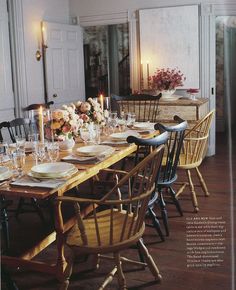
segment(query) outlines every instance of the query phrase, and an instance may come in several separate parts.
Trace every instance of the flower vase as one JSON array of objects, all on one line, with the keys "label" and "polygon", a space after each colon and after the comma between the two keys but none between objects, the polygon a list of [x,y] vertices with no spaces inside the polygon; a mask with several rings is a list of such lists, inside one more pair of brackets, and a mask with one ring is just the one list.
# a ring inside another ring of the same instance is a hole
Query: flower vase
[{"label": "flower vase", "polygon": [[59,147],[60,151],[68,151],[72,150],[75,144],[75,142],[73,138],[69,138],[71,139],[66,139],[62,141],[59,141]]},{"label": "flower vase", "polygon": [[162,100],[167,99],[169,99],[173,97],[172,95],[174,94],[176,90],[174,89],[172,90],[167,90],[159,91],[159,93],[162,93],[162,97],[161,98]]}]

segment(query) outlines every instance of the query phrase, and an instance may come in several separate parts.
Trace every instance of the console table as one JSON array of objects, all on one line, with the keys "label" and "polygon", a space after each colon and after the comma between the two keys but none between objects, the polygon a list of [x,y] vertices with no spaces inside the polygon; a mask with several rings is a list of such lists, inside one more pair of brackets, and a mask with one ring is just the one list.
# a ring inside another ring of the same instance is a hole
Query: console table
[{"label": "console table", "polygon": [[159,107],[158,122],[162,122],[169,123],[173,121],[173,115],[177,115],[190,123],[193,123],[204,117],[208,112],[209,111],[208,106],[208,99],[203,98],[199,98],[195,100],[193,100],[185,98],[181,98],[175,101],[166,101],[161,98],[159,102]]}]

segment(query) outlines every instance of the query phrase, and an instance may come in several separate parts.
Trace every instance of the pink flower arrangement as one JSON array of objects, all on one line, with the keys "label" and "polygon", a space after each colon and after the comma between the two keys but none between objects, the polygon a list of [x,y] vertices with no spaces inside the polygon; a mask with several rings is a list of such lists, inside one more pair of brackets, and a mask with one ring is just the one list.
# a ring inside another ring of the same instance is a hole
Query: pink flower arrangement
[{"label": "pink flower arrangement", "polygon": [[70,106],[63,106],[63,109],[59,109],[52,111],[52,120],[48,122],[45,129],[46,131],[46,135],[50,140],[52,136],[53,135],[55,139],[64,141],[63,140],[72,138],[77,136],[78,134],[79,128],[82,126],[83,122],[75,112],[74,108]]},{"label": "pink flower arrangement", "polygon": [[95,100],[91,98],[90,98],[85,102],[78,101],[75,105],[75,110],[76,114],[78,114],[83,121],[85,123],[89,123],[93,122],[99,124],[103,124],[105,120],[104,115],[106,114],[105,110],[104,113],[99,103]]},{"label": "pink flower arrangement", "polygon": [[151,80],[152,88],[159,91],[168,90],[173,90],[179,87],[183,86],[183,82],[187,79],[186,78],[181,71],[176,68],[172,69],[168,68],[166,69],[162,68],[164,69],[157,69],[157,71],[155,73],[151,78]]},{"label": "pink flower arrangement", "polygon": [[197,94],[199,91],[199,89],[193,88],[189,88],[186,92],[190,94]]}]

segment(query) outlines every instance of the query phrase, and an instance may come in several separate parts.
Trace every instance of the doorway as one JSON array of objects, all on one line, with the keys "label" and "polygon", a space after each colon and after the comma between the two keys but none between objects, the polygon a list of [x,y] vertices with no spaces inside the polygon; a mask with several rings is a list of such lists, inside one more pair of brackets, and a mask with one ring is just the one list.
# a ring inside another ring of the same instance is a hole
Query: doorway
[{"label": "doorway", "polygon": [[217,16],[216,19],[216,122],[216,130],[219,132],[224,132],[231,128],[235,128],[236,124],[236,115],[235,111],[236,101],[236,81],[235,83],[236,75],[236,53],[235,55],[236,47],[236,16]]},{"label": "doorway", "polygon": [[84,28],[84,35],[83,39],[84,45],[84,55],[85,77],[85,82],[86,98],[90,97],[94,97],[101,93],[108,97],[111,94],[127,95],[130,91],[130,72],[129,49],[129,32],[128,23],[121,23],[123,24],[105,25],[93,26]]}]

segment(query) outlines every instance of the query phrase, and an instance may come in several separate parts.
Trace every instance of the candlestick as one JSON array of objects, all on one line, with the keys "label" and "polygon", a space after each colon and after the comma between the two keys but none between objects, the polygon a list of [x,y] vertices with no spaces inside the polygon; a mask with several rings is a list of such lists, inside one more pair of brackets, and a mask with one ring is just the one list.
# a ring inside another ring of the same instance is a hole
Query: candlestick
[{"label": "candlestick", "polygon": [[100,94],[100,103],[102,111],[104,110],[104,103],[103,96],[104,95]]},{"label": "candlestick", "polygon": [[149,89],[149,62],[147,62],[147,89]]},{"label": "candlestick", "polygon": [[40,141],[43,142],[44,142],[44,131],[43,116],[43,110],[42,106],[40,106],[39,111],[39,131]]},{"label": "candlestick", "polygon": [[141,61],[140,72],[140,89],[143,90],[143,80],[144,82],[143,75],[143,64]]}]

